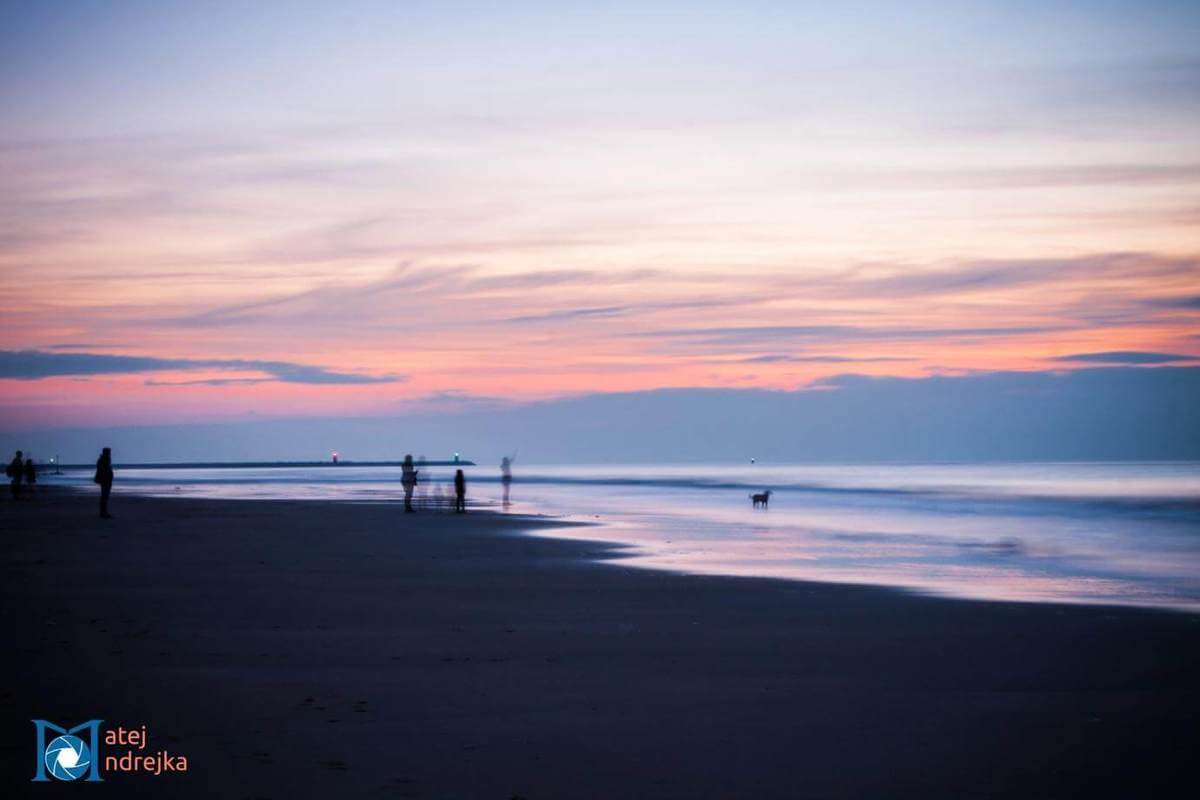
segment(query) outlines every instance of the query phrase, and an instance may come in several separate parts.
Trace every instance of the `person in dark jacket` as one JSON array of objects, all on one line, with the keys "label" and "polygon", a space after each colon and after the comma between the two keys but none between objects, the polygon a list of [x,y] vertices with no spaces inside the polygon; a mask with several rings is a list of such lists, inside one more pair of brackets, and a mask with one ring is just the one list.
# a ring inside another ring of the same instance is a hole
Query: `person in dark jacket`
[{"label": "person in dark jacket", "polygon": [[462,469],[457,469],[454,480],[455,492],[455,511],[458,513],[465,513],[466,509],[465,502],[465,476]]},{"label": "person in dark jacket", "polygon": [[31,495],[37,480],[37,472],[35,464],[32,458],[28,458],[25,462],[24,467],[24,482],[29,488]]},{"label": "person in dark jacket", "polygon": [[404,493],[405,512],[413,512],[414,510],[412,502],[414,490],[418,482],[418,472],[420,471],[415,468],[412,455],[406,455],[402,465],[402,476],[401,481]]},{"label": "person in dark jacket", "polygon": [[22,451],[16,451],[15,457],[6,468],[6,476],[10,479],[11,491],[14,500],[19,500],[21,495],[21,485],[23,477],[23,455]]},{"label": "person in dark jacket", "polygon": [[112,518],[108,511],[108,503],[114,478],[114,474],[111,459],[111,449],[105,446],[97,462],[96,471],[93,481],[100,486],[101,493],[100,498],[100,517],[107,519]]}]

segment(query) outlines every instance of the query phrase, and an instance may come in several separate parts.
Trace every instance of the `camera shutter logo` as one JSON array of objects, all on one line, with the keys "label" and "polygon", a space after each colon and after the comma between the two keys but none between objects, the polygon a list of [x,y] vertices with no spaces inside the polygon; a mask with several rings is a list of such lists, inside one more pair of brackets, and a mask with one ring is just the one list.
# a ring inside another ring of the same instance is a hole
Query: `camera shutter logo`
[{"label": "camera shutter logo", "polygon": [[[36,730],[36,772],[32,782],[45,782],[50,779],[47,775],[61,781],[73,781],[80,779],[90,782],[103,781],[99,774],[99,730],[102,720],[92,720],[68,729],[44,720],[32,720]],[[87,730],[88,742],[74,735]],[[47,732],[59,734],[47,741]]]}]

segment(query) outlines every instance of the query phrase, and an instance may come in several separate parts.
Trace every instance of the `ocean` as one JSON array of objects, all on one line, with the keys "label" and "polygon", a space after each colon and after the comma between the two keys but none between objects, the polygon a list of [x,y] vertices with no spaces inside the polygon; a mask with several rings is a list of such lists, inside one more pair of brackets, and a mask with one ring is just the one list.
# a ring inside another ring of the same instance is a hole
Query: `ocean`
[{"label": "ocean", "polygon": [[[597,525],[551,529],[539,535],[612,541],[626,546],[624,564],[685,572],[878,585],[959,598],[1148,606],[1200,612],[1200,462],[886,465],[803,465],[743,464],[588,466],[515,465],[510,504],[504,505],[498,466],[466,468],[472,506],[513,513],[550,515]],[[114,511],[123,492],[162,496],[322,500],[395,504],[402,496],[399,467],[341,465],[332,467],[118,469]],[[427,468],[417,495],[425,513],[447,513],[452,468]],[[62,476],[46,475],[43,480],[90,486],[90,471],[66,470]],[[753,509],[749,494],[771,489],[769,509]]]}]

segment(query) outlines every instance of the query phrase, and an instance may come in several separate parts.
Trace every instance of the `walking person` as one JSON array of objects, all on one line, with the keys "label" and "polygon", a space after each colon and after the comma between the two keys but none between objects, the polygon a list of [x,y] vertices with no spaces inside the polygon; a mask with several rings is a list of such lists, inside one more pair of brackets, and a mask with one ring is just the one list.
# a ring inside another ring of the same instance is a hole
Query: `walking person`
[{"label": "walking person", "polygon": [[401,481],[404,492],[405,504],[405,512],[414,512],[412,502],[413,493],[418,480],[418,471],[414,466],[412,454],[407,454],[404,459],[402,466],[402,476]]},{"label": "walking person", "polygon": [[24,481],[28,488],[30,494],[32,495],[37,481],[37,474],[36,466],[32,458],[27,458],[24,465]]},{"label": "walking person", "polygon": [[6,476],[10,478],[11,492],[14,500],[19,500],[21,495],[21,485],[24,473],[23,451],[17,450],[14,459],[10,462],[6,469]]},{"label": "walking person", "polygon": [[105,446],[97,462],[94,482],[100,486],[100,517],[106,519],[112,518],[108,511],[108,504],[114,478],[111,457],[111,449]]},{"label": "walking person", "polygon": [[465,476],[462,469],[457,469],[454,480],[455,492],[455,513],[465,513],[466,509],[465,498],[466,487],[465,482]]},{"label": "walking person", "polygon": [[510,505],[510,491],[513,478],[512,473],[512,463],[515,462],[516,452],[511,456],[504,456],[500,464],[501,474],[501,481],[503,489],[502,506],[507,509]]}]

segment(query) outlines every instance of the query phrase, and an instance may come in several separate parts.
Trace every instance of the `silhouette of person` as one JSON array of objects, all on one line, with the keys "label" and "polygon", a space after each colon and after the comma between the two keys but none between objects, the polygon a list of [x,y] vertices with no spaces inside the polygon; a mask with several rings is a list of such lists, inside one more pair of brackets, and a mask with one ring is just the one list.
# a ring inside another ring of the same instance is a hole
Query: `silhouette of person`
[{"label": "silhouette of person", "polygon": [[14,500],[19,500],[21,495],[21,484],[24,472],[24,464],[22,451],[18,450],[6,469],[6,474],[10,479],[11,492]]},{"label": "silhouette of person", "polygon": [[502,502],[505,507],[510,506],[510,494],[511,484],[513,479],[511,466],[514,461],[515,463],[516,453],[511,456],[504,456],[501,461],[500,465],[501,475],[501,481],[503,489],[503,497]]},{"label": "silhouette of person", "polygon": [[454,480],[455,492],[455,509],[456,513],[465,513],[466,509],[465,502],[465,494],[466,490],[465,477],[464,473],[462,469],[457,469]]},{"label": "silhouette of person", "polygon": [[418,471],[414,466],[412,454],[407,454],[402,465],[402,476],[401,481],[404,492],[405,502],[405,512],[414,512],[412,502],[413,493],[418,481]]},{"label": "silhouette of person", "polygon": [[114,478],[114,474],[111,459],[111,449],[105,446],[97,462],[94,482],[100,486],[101,493],[100,498],[100,517],[107,519],[112,518],[108,511],[108,503]]},{"label": "silhouette of person", "polygon": [[36,467],[32,458],[28,458],[25,462],[24,467],[24,483],[28,486],[31,493],[32,493],[37,481],[36,472]]}]

